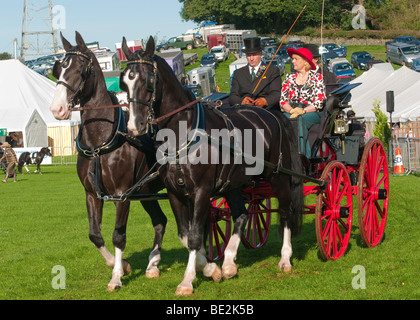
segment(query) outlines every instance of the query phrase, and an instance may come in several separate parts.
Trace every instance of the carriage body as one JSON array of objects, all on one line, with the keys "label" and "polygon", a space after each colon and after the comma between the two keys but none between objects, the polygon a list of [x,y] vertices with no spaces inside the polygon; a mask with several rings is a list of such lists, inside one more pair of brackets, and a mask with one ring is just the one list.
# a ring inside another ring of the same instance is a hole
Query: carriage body
[{"label": "carriage body", "polygon": [[[308,178],[324,180],[326,185],[318,184],[306,181],[304,185],[305,205],[304,214],[315,214],[317,240],[321,255],[325,260],[335,260],[346,253],[353,222],[353,211],[357,211],[358,222],[362,241],[366,247],[377,246],[383,238],[388,210],[389,178],[387,160],[382,142],[374,137],[365,143],[363,127],[345,123],[345,131],[343,131],[344,109],[349,107],[350,91],[355,85],[345,85],[335,91],[327,102],[324,110],[325,116],[321,125],[322,131],[312,145],[312,155],[305,167]],[[243,189],[243,194],[248,210],[248,222],[242,237],[242,243],[249,248],[259,248],[267,242],[270,229],[271,215],[276,210],[271,199],[276,197],[265,180],[259,180]],[[223,258],[223,250],[229,239],[231,225],[228,205],[223,199],[214,198],[211,204],[211,223],[209,235],[208,260],[217,260]],[[357,205],[353,206],[353,196],[357,196]],[[341,125],[342,129],[337,129],[336,125]]]}]

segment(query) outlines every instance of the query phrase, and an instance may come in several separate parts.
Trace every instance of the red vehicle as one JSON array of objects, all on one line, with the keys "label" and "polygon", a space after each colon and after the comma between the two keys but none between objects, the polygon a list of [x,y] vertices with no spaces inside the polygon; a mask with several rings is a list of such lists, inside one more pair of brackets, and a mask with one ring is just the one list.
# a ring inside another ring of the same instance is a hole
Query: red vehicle
[{"label": "red vehicle", "polygon": [[215,46],[226,45],[226,35],[224,34],[212,34],[207,37],[208,49],[209,53],[211,49],[211,48]]},{"label": "red vehicle", "polygon": [[[141,40],[137,40],[127,41],[127,43],[131,52],[137,51],[143,47],[143,40],[139,39]],[[116,43],[115,45],[119,55],[119,60],[122,61],[127,61],[127,59],[122,51],[121,47],[121,43]]]}]

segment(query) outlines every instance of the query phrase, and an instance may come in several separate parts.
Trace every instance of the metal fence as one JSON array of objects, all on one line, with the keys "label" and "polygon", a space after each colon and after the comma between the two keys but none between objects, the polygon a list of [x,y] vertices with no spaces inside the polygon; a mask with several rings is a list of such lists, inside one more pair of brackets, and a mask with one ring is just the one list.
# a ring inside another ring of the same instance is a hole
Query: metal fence
[{"label": "metal fence", "polygon": [[75,147],[73,146],[67,146],[63,147],[49,147],[53,156],[52,157],[52,164],[55,165],[63,165],[76,164],[77,162],[77,151]]},{"label": "metal fence", "polygon": [[399,137],[393,139],[392,149],[394,154],[393,154],[391,159],[394,160],[396,149],[398,148],[400,149],[404,168],[407,173],[413,172],[420,173],[420,139],[416,138],[403,137]]}]

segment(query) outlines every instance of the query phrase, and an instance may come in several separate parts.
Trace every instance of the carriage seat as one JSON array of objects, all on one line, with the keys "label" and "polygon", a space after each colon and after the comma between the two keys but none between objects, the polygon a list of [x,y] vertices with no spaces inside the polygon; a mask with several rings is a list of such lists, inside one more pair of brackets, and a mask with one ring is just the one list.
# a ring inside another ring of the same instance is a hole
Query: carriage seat
[{"label": "carriage seat", "polygon": [[319,144],[323,137],[325,133],[330,133],[332,129],[335,117],[339,110],[338,106],[340,102],[339,98],[334,96],[330,96],[324,103],[324,107],[322,111],[320,123],[314,125],[309,129],[308,134],[309,146],[311,147],[312,153],[311,151],[312,156],[316,153]]}]

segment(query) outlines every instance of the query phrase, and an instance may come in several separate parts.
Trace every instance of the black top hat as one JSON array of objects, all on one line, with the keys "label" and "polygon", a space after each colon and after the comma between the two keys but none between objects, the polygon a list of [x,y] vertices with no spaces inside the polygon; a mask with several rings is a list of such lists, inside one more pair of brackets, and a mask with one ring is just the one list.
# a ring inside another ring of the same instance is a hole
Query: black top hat
[{"label": "black top hat", "polygon": [[319,46],[315,44],[304,44],[303,47],[311,51],[312,54],[314,59],[320,58],[321,56],[319,52]]},{"label": "black top hat", "polygon": [[243,49],[243,52],[247,54],[247,53],[251,54],[252,53],[257,53],[262,51],[262,49],[260,39],[259,37],[249,37],[251,38],[246,38],[242,41],[244,41],[245,49]]}]

